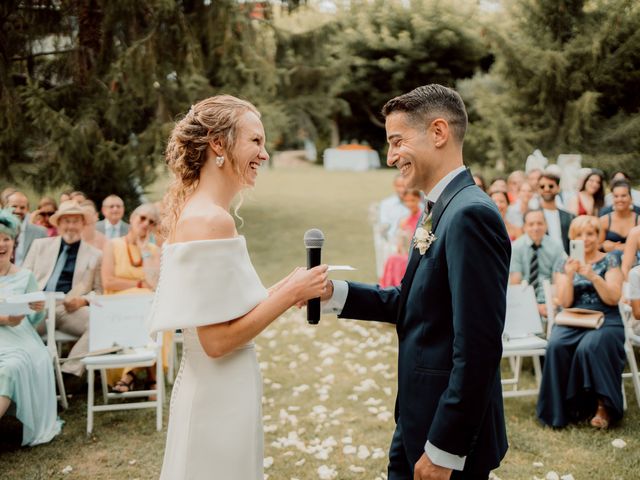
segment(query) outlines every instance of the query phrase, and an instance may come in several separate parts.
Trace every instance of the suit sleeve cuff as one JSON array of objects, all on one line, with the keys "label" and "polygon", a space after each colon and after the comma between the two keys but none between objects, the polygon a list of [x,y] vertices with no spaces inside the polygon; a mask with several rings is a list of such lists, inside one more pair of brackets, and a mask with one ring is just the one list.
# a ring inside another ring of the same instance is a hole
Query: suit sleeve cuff
[{"label": "suit sleeve cuff", "polygon": [[466,460],[466,456],[460,456],[452,454],[438,448],[429,441],[427,441],[424,449],[425,453],[433,464],[450,469],[463,471]]},{"label": "suit sleeve cuff", "polygon": [[333,314],[340,315],[345,305],[348,294],[348,283],[345,281],[336,280],[332,281],[333,285],[333,294],[331,298],[325,302],[322,303],[322,312],[326,314]]}]

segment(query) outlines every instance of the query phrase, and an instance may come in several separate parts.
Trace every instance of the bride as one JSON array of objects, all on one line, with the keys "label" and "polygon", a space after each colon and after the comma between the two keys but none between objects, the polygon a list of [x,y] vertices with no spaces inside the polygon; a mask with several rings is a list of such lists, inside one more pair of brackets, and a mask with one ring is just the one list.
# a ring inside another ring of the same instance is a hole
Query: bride
[{"label": "bride", "polygon": [[229,212],[233,198],[244,188],[254,186],[260,165],[269,159],[265,147],[265,134],[258,110],[250,103],[228,95],[220,95],[198,102],[176,126],[170,137],[165,160],[176,178],[166,196],[166,214],[164,225],[168,238],[163,250],[160,278],[148,324],[152,332],[182,328],[184,335],[183,357],[172,395],[168,431],[161,479],[263,480],[262,382],[252,340],[272,322],[292,306],[320,296],[327,287],[327,266],[323,265],[310,270],[299,268],[268,290],[263,287],[250,261],[244,237],[237,234],[234,220]]}]

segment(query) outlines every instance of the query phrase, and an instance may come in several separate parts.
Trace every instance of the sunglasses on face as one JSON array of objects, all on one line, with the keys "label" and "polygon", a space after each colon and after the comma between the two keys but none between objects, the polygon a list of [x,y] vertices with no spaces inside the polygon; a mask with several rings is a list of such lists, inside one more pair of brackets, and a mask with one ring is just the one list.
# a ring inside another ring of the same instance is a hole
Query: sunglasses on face
[{"label": "sunglasses on face", "polygon": [[151,227],[152,226],[156,225],[156,221],[144,215],[140,215],[139,218],[141,222],[149,221],[148,222]]},{"label": "sunglasses on face", "polygon": [[47,211],[40,211],[39,214],[44,217],[48,217],[52,216],[55,212]]},{"label": "sunglasses on face", "polygon": [[540,184],[539,187],[540,190],[553,190],[555,187],[555,185],[551,184]]}]

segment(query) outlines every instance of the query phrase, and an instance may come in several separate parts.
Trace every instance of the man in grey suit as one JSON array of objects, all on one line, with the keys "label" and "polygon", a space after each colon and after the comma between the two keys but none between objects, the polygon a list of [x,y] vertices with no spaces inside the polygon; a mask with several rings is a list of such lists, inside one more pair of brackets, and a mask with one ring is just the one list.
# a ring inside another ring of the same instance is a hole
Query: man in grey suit
[{"label": "man in grey suit", "polygon": [[129,230],[129,224],[122,220],[125,212],[123,200],[116,195],[109,195],[103,200],[101,211],[105,219],[96,223],[96,230],[104,234],[109,239],[121,237],[127,234]]},{"label": "man in grey suit", "polygon": [[7,202],[9,207],[13,208],[13,212],[21,221],[21,226],[19,235],[17,239],[17,245],[15,251],[15,264],[21,266],[28,253],[31,246],[34,240],[47,237],[47,230],[40,226],[35,225],[29,222],[29,202],[27,196],[20,191],[16,191],[9,196]]}]

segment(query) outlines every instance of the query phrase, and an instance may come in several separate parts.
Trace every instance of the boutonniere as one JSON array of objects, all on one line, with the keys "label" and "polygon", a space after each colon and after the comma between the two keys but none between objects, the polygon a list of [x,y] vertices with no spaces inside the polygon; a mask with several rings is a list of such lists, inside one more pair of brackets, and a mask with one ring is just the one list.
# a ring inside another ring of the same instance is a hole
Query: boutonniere
[{"label": "boutonniere", "polygon": [[432,219],[430,214],[426,219],[421,225],[417,227],[414,237],[414,248],[418,248],[420,255],[424,255],[431,245],[437,238],[431,230],[432,226]]}]

